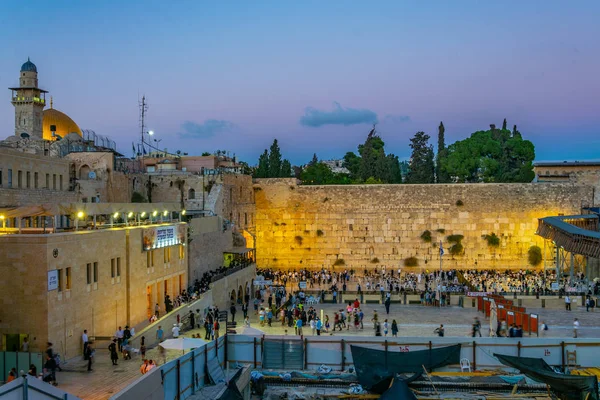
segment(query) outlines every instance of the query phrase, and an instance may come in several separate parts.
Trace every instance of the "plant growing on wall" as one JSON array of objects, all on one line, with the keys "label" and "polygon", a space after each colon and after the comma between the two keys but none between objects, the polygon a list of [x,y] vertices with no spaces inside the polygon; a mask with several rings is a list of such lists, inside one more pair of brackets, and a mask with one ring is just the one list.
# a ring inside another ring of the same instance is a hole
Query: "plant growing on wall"
[{"label": "plant growing on wall", "polygon": [[419,263],[417,258],[412,256],[407,258],[404,261],[404,266],[409,267],[414,267],[418,266]]},{"label": "plant growing on wall", "polygon": [[298,235],[294,238],[296,242],[296,243],[301,246],[303,242],[303,237]]},{"label": "plant growing on wall", "polygon": [[500,238],[494,233],[490,233],[492,234],[487,234],[482,237],[486,240],[489,247],[496,248],[500,246]]},{"label": "plant growing on wall", "polygon": [[445,230],[444,228],[440,228],[435,231],[442,234],[445,234]]},{"label": "plant growing on wall", "polygon": [[420,236],[422,240],[426,243],[431,243],[432,239],[431,233],[429,230],[425,230]]},{"label": "plant growing on wall", "polygon": [[455,204],[456,204],[457,207],[462,207],[464,205],[463,201],[459,199],[460,200],[457,200]]},{"label": "plant growing on wall", "polygon": [[464,248],[462,244],[462,240],[464,239],[464,236],[459,234],[453,234],[455,235],[450,235],[447,237],[447,241],[451,244],[449,251],[452,256],[458,256],[463,254],[464,252]]},{"label": "plant growing on wall", "polygon": [[324,232],[320,229],[319,228],[316,232],[317,236],[318,236],[320,237],[324,235]]},{"label": "plant growing on wall", "polygon": [[336,266],[341,266],[345,265],[345,260],[343,259],[337,259],[334,263],[333,265]]},{"label": "plant growing on wall", "polygon": [[277,222],[272,223],[276,226],[279,226],[279,223]]},{"label": "plant growing on wall", "polygon": [[531,246],[528,251],[528,261],[531,266],[537,266],[541,263],[543,259],[542,255],[542,251],[540,247],[538,246]]},{"label": "plant growing on wall", "polygon": [[133,192],[131,200],[132,203],[142,203],[146,202],[146,200],[142,194],[136,191],[134,192]]},{"label": "plant growing on wall", "polygon": [[380,260],[376,257],[373,258],[369,261],[374,264],[376,264],[380,262]]}]

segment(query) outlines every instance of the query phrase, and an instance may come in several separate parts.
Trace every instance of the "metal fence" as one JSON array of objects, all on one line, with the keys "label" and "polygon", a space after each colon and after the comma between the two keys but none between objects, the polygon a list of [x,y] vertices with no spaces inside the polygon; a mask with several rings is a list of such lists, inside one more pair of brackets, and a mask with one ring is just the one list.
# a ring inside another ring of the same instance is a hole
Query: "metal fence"
[{"label": "metal fence", "polygon": [[12,368],[16,368],[18,374],[22,369],[26,374],[32,364],[36,367],[38,372],[42,372],[43,364],[43,353],[17,352],[0,352],[0,381],[6,382],[9,372]]}]

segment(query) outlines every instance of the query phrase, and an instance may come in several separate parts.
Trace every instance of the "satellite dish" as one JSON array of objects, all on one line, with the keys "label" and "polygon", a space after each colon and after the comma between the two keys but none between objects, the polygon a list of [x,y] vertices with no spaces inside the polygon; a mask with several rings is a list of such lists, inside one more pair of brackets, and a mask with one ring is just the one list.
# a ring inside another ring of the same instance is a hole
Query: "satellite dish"
[{"label": "satellite dish", "polygon": [[96,173],[94,171],[90,171],[88,174],[88,178],[91,179],[96,179]]}]

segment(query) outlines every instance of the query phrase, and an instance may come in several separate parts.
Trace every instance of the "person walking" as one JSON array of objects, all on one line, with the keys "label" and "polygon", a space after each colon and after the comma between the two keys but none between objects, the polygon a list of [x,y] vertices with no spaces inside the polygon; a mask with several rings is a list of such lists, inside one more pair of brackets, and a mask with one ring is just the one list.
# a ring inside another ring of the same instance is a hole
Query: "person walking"
[{"label": "person walking", "polygon": [[140,349],[139,350],[142,358],[145,359],[146,352],[145,337],[146,336],[142,336],[141,339],[140,345]]},{"label": "person walking", "polygon": [[398,336],[398,331],[399,331],[397,323],[395,319],[393,320],[392,321],[391,330],[393,338]]},{"label": "person walking", "polygon": [[443,324],[441,324],[440,327],[437,328],[433,331],[440,337],[444,337],[445,331]]},{"label": "person walking", "polygon": [[155,310],[155,315],[158,320],[159,316],[159,305],[157,302],[155,305],[154,312]]},{"label": "person walking", "polygon": [[156,332],[156,339],[158,343],[162,342],[164,334],[164,333],[161,326],[158,326],[158,328]]},{"label": "person walking", "polygon": [[117,342],[116,338],[115,340],[114,338],[113,340],[109,346],[108,347],[110,354],[110,356],[112,363],[113,366],[118,365],[117,360],[118,362]]},{"label": "person walking", "polygon": [[247,302],[242,304],[242,309],[244,320],[248,315],[248,304]]},{"label": "person walking", "polygon": [[173,338],[177,339],[178,338],[180,333],[180,329],[178,325],[179,324],[174,324],[172,330],[172,332]]},{"label": "person walking", "polygon": [[389,315],[390,308],[391,302],[391,297],[389,296],[387,296],[385,300],[385,304],[386,314]]},{"label": "person walking", "polygon": [[578,338],[578,331],[580,327],[580,324],[577,318],[575,318],[573,324],[573,336],[574,338]]},{"label": "person walking", "polygon": [[315,326],[316,324],[316,331],[318,336],[320,336],[320,335],[322,328],[323,325],[322,322],[318,317]]},{"label": "person walking", "polygon": [[87,330],[84,330],[82,335],[83,349],[84,360],[86,360],[86,357],[87,347],[89,343],[88,334],[87,335]]},{"label": "person walking", "polygon": [[93,346],[91,345],[94,343],[90,342],[89,342],[86,350],[87,350],[86,354],[88,363],[87,366],[87,371],[89,372],[93,371],[92,369],[92,365],[94,354]]},{"label": "person walking", "polygon": [[296,322],[297,332],[298,335],[302,336],[303,334],[302,330],[303,324],[303,323],[302,319],[298,318]]},{"label": "person walking", "polygon": [[235,322],[235,315],[237,311],[235,304],[236,303],[231,303],[230,310],[231,315],[232,319],[232,322]]},{"label": "person walking", "polygon": [[116,330],[115,336],[117,339],[118,348],[119,352],[122,352],[122,345],[124,337],[124,332],[121,326],[119,326],[117,332]]},{"label": "person walking", "polygon": [[477,333],[478,334],[480,338],[482,336],[481,334],[480,327],[481,329],[481,324],[477,316],[476,318],[475,316],[474,321],[472,327],[472,337],[476,337]]},{"label": "person walking", "polygon": [[565,298],[565,307],[567,311],[571,311],[571,300],[569,295],[566,295]]}]

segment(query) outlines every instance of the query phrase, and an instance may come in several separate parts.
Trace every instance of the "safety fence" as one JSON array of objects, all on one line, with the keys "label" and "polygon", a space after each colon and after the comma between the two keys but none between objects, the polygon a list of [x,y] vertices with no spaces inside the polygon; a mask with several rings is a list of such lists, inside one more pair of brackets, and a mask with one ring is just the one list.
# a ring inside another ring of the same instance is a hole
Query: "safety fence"
[{"label": "safety fence", "polygon": [[21,370],[27,373],[31,365],[34,365],[40,374],[42,371],[44,359],[42,353],[26,352],[0,352],[0,381],[6,382],[9,373],[12,368],[15,368],[18,374]]},{"label": "safety fence", "polygon": [[[560,338],[474,338],[464,339],[448,337],[437,338],[430,340],[426,338],[396,338],[341,336],[332,337],[316,336],[301,337],[297,336],[260,336],[228,335],[228,361],[232,364],[248,364],[257,369],[294,370],[314,370],[323,364],[335,370],[346,370],[353,365],[350,346],[354,345],[389,352],[407,352],[430,349],[461,344],[461,359],[468,359],[472,370],[487,368],[506,368],[492,355],[495,353],[516,356],[542,358],[550,365],[567,368],[567,353],[576,352],[577,357],[576,364],[583,367],[597,365],[597,359],[600,355],[600,339],[571,339],[567,341]],[[459,369],[459,365],[441,369],[443,370]]]},{"label": "safety fence", "polygon": [[513,301],[505,298],[499,295],[491,295],[484,297],[477,297],[477,310],[483,312],[486,318],[490,318],[492,311],[492,299],[496,305],[497,321],[505,320],[508,327],[514,324],[518,326],[522,326],[524,332],[528,332],[530,336],[533,334],[539,337],[539,319],[537,314],[527,313],[525,307],[519,307],[514,305]]},{"label": "safety fence", "polygon": [[120,399],[124,400],[134,398],[146,398],[156,390],[163,390],[165,399],[174,399],[183,400],[194,394],[208,382],[209,365],[218,363],[221,367],[226,367],[227,349],[226,345],[228,336],[222,336],[217,339],[184,354],[180,357],[161,366],[157,370],[143,376],[131,385],[112,397],[111,400]]}]

